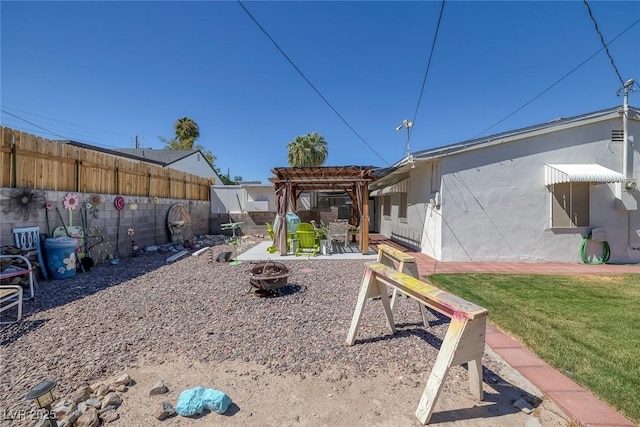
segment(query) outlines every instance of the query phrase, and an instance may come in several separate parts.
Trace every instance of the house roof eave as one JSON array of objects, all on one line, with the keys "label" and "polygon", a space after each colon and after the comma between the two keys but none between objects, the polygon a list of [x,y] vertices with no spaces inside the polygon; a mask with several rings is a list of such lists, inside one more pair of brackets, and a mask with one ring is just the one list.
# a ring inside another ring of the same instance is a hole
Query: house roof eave
[{"label": "house roof eave", "polygon": [[[594,123],[622,116],[622,110],[620,106],[568,118],[557,119],[544,123],[491,135],[486,137],[473,139],[441,147],[416,152],[412,154],[414,161],[418,162],[443,157],[454,154],[474,150],[505,143],[517,140],[545,134],[578,126],[583,126],[587,124]],[[640,111],[636,108],[630,107],[630,113],[640,118]]]}]

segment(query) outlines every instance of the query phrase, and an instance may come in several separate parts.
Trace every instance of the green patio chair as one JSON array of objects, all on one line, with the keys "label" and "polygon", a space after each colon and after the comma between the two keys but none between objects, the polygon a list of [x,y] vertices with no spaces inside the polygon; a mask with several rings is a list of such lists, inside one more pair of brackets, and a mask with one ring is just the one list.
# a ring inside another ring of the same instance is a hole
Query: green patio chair
[{"label": "green patio chair", "polygon": [[296,228],[296,232],[299,231],[314,231],[315,229],[315,227],[310,223],[303,222],[303,223],[298,224]]},{"label": "green patio chair", "polygon": [[273,227],[269,222],[266,222],[267,232],[272,242],[271,246],[267,248],[267,253],[268,251],[271,255],[277,251],[277,247],[275,245],[274,238],[275,240],[275,235]]},{"label": "green patio chair", "polygon": [[320,250],[320,246],[318,241],[314,230],[306,231],[308,230],[300,230],[296,231],[296,236],[298,240],[298,243],[295,254],[296,256],[308,254],[315,256]]}]

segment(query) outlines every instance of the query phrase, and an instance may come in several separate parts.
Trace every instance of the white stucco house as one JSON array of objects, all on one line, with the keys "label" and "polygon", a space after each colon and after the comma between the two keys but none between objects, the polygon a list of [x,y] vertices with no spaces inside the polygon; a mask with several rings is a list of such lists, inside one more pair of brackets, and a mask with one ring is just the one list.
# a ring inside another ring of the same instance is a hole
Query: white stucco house
[{"label": "white stucco house", "polygon": [[146,148],[141,149],[117,149],[118,152],[159,163],[165,167],[169,167],[181,171],[206,178],[214,179],[216,183],[221,183],[222,181],[212,165],[208,161],[202,152],[196,149],[185,150],[152,149]]},{"label": "white stucco house", "polygon": [[[621,106],[574,117],[557,119],[546,123],[455,144],[413,153],[389,168],[381,170],[370,194],[375,201],[371,227],[383,235],[413,247],[439,261],[580,262],[583,254],[602,257],[605,253],[605,240],[610,249],[609,263],[640,263],[640,192],[636,185],[640,170],[640,154],[635,143],[640,141],[640,109],[629,108],[626,121]],[[593,231],[593,239],[582,240]]]}]

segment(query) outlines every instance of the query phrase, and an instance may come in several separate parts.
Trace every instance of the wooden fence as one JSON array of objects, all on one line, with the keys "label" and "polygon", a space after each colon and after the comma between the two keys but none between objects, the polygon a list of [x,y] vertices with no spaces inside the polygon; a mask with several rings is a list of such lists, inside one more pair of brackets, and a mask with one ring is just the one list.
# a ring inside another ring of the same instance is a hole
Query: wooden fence
[{"label": "wooden fence", "polygon": [[2,145],[0,152],[0,187],[21,188],[30,188],[46,190],[125,195],[196,200],[210,200],[210,185],[214,184],[213,180],[141,161],[130,160],[101,152],[53,141],[4,127],[0,127]]}]

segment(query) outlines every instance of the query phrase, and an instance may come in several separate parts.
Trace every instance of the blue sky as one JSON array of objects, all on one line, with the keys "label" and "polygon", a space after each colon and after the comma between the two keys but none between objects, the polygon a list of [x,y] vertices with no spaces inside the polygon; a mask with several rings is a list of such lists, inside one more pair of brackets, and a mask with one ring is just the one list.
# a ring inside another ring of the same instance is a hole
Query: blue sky
[{"label": "blue sky", "polygon": [[[446,2],[420,106],[418,102],[441,6],[441,1],[409,2],[248,2],[242,3],[349,126],[344,122],[306,82],[236,2],[1,2],[1,124],[52,139],[70,139],[108,148],[131,148],[136,134],[144,147],[162,149],[158,136],[172,137],[174,120],[185,115],[198,122],[202,135],[198,142],[217,156],[216,166],[233,177],[267,182],[272,167],[287,166],[286,145],[298,135],[316,131],[325,136],[330,153],[325,165],[359,165],[388,166],[404,157],[407,132],[394,130],[405,119],[412,120],[417,112],[410,145],[413,152],[482,136],[620,105],[623,100],[615,94],[621,84],[604,49],[530,104],[497,125],[485,131],[540,94],[603,47],[583,1],[547,2]],[[608,47],[622,78],[640,80],[640,2],[590,1],[591,10],[607,43],[632,26]],[[640,92],[630,95],[630,105],[640,106]]]}]

